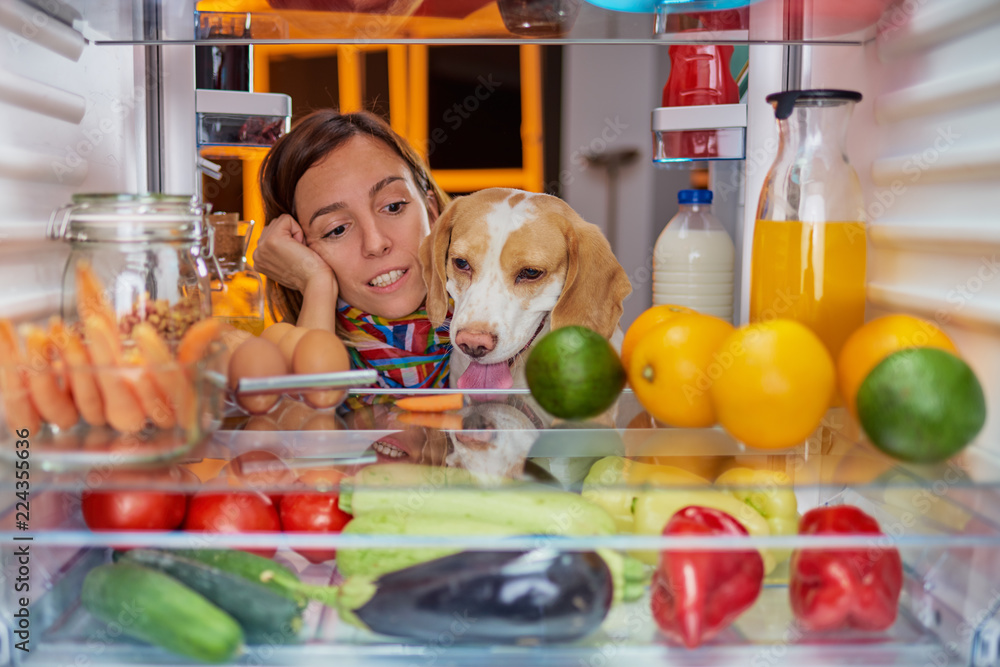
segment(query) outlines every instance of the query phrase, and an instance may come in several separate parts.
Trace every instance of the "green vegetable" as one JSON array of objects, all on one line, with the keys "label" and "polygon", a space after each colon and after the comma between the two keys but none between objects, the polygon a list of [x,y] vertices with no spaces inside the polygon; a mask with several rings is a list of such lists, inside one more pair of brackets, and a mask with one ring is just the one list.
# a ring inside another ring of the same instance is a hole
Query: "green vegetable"
[{"label": "green vegetable", "polygon": [[215,567],[253,582],[259,583],[276,593],[294,601],[301,609],[308,604],[308,598],[297,590],[302,584],[294,571],[270,559],[240,550],[230,549],[183,549],[170,551],[176,556],[193,560]]},{"label": "green vegetable", "polygon": [[199,594],[175,579],[161,572],[129,563],[99,565],[89,572],[84,580],[81,597],[84,607],[97,618],[107,623],[114,623],[121,627],[123,633],[181,655],[206,663],[223,663],[232,661],[240,652],[244,639],[243,631],[237,621]]},{"label": "green vegetable", "polygon": [[133,549],[116,556],[119,561],[151,568],[173,577],[203,596],[233,617],[243,627],[248,643],[284,644],[295,641],[302,624],[301,608],[296,601],[261,584],[211,565],[167,551],[148,549]]},{"label": "green vegetable", "polygon": [[366,466],[351,477],[341,480],[339,504],[340,509],[350,514],[355,514],[352,505],[352,496],[355,489],[362,487],[387,487],[418,492],[430,489],[453,488],[472,488],[497,486],[514,482],[509,478],[501,476],[485,479],[474,476],[467,469],[404,463],[386,463]]},{"label": "green vegetable", "polygon": [[[389,512],[372,512],[354,518],[343,528],[343,534],[430,536],[492,535],[501,536],[516,535],[520,532],[513,527],[456,517],[418,515],[409,517]],[[461,551],[461,548],[439,547],[365,547],[339,549],[336,557],[337,569],[344,577],[359,576],[374,577]]]},{"label": "green vegetable", "polygon": [[610,535],[616,533],[614,521],[602,508],[574,493],[536,484],[508,484],[501,489],[437,488],[430,487],[406,489],[355,486],[350,496],[350,511],[356,518],[374,512],[389,512],[403,517],[424,516],[438,516],[479,521],[514,528],[520,533],[572,535]]}]

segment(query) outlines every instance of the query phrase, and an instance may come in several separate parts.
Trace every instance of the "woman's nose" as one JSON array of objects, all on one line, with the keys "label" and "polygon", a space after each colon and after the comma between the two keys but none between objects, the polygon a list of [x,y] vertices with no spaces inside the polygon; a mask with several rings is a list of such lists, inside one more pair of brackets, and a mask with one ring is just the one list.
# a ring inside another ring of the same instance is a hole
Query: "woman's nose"
[{"label": "woman's nose", "polygon": [[388,236],[381,231],[376,224],[371,223],[363,225],[362,251],[366,257],[379,257],[385,255],[390,249],[392,244]]}]

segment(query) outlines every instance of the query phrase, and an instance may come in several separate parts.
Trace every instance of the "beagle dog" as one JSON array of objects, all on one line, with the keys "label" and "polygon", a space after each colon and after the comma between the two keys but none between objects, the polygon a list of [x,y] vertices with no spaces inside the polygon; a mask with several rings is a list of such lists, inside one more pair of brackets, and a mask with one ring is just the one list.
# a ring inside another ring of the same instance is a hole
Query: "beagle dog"
[{"label": "beagle dog", "polygon": [[475,478],[484,482],[495,481],[499,478],[521,479],[529,452],[547,424],[540,415],[546,414],[535,406],[530,397],[513,394],[479,401],[462,409],[462,429],[447,433],[450,445],[444,465],[464,469],[472,473]]},{"label": "beagle dog", "polygon": [[423,277],[427,288],[427,312],[432,325],[439,326],[447,316],[449,295],[455,300],[450,329],[452,345],[451,387],[504,389],[527,386],[523,368],[531,345],[548,331],[570,325],[583,325],[601,334],[619,349],[623,335],[618,325],[623,311],[623,301],[632,291],[630,281],[598,227],[583,220],[568,204],[554,196],[504,188],[491,188],[454,199],[436,220],[420,248]]}]

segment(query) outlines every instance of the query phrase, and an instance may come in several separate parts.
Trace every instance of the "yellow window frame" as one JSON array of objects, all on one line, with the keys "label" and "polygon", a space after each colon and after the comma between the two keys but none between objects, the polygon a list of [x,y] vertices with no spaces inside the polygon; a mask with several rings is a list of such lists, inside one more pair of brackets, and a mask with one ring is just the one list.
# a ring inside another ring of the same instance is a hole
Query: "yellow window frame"
[{"label": "yellow window frame", "polygon": [[[361,45],[284,44],[280,45],[259,45],[254,48],[254,89],[258,92],[270,92],[269,65],[275,59],[337,56],[338,67],[340,110],[346,113],[361,110],[363,102],[364,60],[360,55],[366,51],[384,50],[388,52],[390,96],[390,123],[394,130],[409,141],[423,158],[427,159],[428,133],[428,46],[424,44],[408,45]],[[432,170],[434,178],[448,192],[467,192],[489,187],[511,187],[542,193],[544,186],[541,68],[541,48],[537,45],[519,45],[522,119],[520,130],[523,160],[521,168]]]}]

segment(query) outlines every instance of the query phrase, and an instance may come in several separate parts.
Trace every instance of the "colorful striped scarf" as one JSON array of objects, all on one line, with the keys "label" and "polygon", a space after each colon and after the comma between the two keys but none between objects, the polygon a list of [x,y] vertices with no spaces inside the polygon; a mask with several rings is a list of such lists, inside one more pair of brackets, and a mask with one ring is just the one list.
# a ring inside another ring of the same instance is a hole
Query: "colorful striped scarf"
[{"label": "colorful striped scarf", "polygon": [[348,349],[353,369],[377,369],[379,376],[378,385],[385,388],[447,388],[451,349],[449,330],[451,314],[451,303],[445,321],[438,329],[433,328],[423,308],[404,318],[389,319],[367,314],[339,299],[337,310],[337,330]]}]

